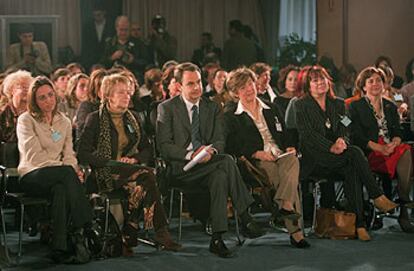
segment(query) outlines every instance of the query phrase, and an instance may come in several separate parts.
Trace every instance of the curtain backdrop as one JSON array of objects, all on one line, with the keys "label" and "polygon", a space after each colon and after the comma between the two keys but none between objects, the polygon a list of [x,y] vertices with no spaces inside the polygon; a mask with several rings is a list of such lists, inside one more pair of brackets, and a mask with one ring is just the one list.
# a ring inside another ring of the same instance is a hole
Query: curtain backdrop
[{"label": "curtain backdrop", "polygon": [[190,60],[194,49],[199,47],[200,41],[201,32],[211,32],[213,36],[215,45],[222,48],[224,42],[228,37],[228,24],[230,20],[237,19],[241,20],[243,24],[249,24],[258,37],[262,45],[266,43],[264,31],[264,22],[261,13],[259,1],[255,0],[179,0],[172,1],[157,0],[123,0],[124,6],[123,5],[124,12],[131,20],[139,23],[146,37],[150,28],[151,20],[155,14],[160,14],[166,18],[168,32],[176,37],[178,41],[178,49],[177,56],[180,61]]},{"label": "curtain backdrop", "polygon": [[279,37],[283,40],[290,34],[294,32],[296,33],[306,41],[316,41],[316,0],[280,0],[280,18],[279,33]]},{"label": "curtain backdrop", "polygon": [[79,55],[80,49],[80,38],[81,28],[80,13],[79,0],[5,0],[0,0],[0,15],[59,15],[60,17],[58,24],[58,47],[71,46],[75,53]]}]

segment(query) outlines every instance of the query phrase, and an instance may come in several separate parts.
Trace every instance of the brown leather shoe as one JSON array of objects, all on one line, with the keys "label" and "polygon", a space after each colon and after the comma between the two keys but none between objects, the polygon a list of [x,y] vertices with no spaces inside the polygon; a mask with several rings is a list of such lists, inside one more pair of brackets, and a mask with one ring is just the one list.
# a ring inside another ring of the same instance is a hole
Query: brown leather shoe
[{"label": "brown leather shoe", "polygon": [[361,227],[356,229],[358,239],[365,242],[371,240],[371,238],[366,229],[367,228]]},{"label": "brown leather shoe", "polygon": [[385,213],[386,213],[399,206],[395,203],[388,199],[385,195],[382,195],[374,199],[374,205],[381,211]]},{"label": "brown leather shoe", "polygon": [[156,232],[154,240],[156,241],[164,246],[164,250],[172,251],[176,252],[180,250],[181,250],[182,246],[179,244],[173,241],[170,234],[166,228],[164,228],[157,231]]}]

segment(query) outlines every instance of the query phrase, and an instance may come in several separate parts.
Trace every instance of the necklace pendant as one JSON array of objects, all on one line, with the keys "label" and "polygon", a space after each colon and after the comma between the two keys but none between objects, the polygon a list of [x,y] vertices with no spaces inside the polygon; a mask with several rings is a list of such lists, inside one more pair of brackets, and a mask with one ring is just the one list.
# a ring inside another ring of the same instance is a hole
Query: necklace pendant
[{"label": "necklace pendant", "polygon": [[329,118],[327,118],[325,124],[326,128],[329,129],[331,128],[331,123]]}]

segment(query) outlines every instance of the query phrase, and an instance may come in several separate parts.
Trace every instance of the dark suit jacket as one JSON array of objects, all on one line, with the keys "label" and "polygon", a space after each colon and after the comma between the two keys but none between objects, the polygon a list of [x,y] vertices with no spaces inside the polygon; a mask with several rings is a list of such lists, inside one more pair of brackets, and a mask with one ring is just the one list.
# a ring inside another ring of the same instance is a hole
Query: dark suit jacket
[{"label": "dark suit jacket", "polygon": [[341,122],[341,117],[345,116],[345,107],[342,99],[326,98],[326,112],[324,113],[315,100],[311,96],[307,95],[295,102],[297,125],[299,136],[299,148],[303,155],[301,163],[301,171],[302,177],[305,177],[312,172],[317,163],[323,167],[330,167],[334,164],[338,157],[338,156],[330,152],[330,148],[335,142],[326,137],[327,132],[325,124],[326,120],[325,114],[330,120],[330,121],[335,139],[341,137],[346,137],[347,133],[347,129]]},{"label": "dark suit jacket", "polygon": [[85,24],[82,30],[82,63],[85,67],[89,68],[90,66],[99,62],[104,52],[106,40],[111,37],[115,34],[115,30],[112,24],[108,21],[106,21],[102,35],[101,41],[99,41],[96,31],[95,24],[93,20],[92,20]]},{"label": "dark suit jacket", "polygon": [[[172,173],[175,175],[183,172],[182,169],[186,162],[185,157],[188,151],[186,150],[191,141],[191,125],[186,106],[180,94],[158,105],[158,111],[156,133],[157,146],[162,157],[171,165]],[[205,98],[201,98],[199,105],[201,144],[206,145],[213,144],[213,147],[220,153],[224,151],[224,143],[223,120],[221,112],[217,104]]]},{"label": "dark suit jacket", "polygon": [[[97,148],[100,131],[99,114],[99,110],[89,114],[86,120],[83,132],[80,138],[78,148],[78,159],[81,164],[87,164],[93,167],[103,167],[108,160],[97,157]],[[140,141],[138,147],[139,152],[133,155],[131,155],[141,163],[148,164],[152,159],[152,148],[143,129],[140,126],[141,134]],[[123,119],[125,129],[129,142],[124,151],[124,155],[133,147],[137,140],[137,135],[136,131],[130,131],[128,126],[132,127],[128,122],[128,121],[125,115]],[[118,152],[118,134],[111,120],[111,141],[112,159],[115,160]],[[139,124],[140,125],[139,119],[136,113],[133,112],[134,116]]]},{"label": "dark suit jacket", "polygon": [[[365,98],[362,98],[351,103],[349,110],[350,116],[352,120],[351,127],[351,139],[353,143],[358,146],[368,154],[371,150],[366,147],[369,141],[378,142],[378,134],[379,130],[376,118],[370,106]],[[397,112],[397,106],[389,100],[382,99],[385,117],[390,137],[390,138],[397,137],[402,138],[402,130],[400,123],[399,116]]]},{"label": "dark suit jacket", "polygon": [[[250,116],[245,112],[239,115],[234,114],[235,110],[225,113],[226,127],[226,151],[239,157],[243,155],[248,159],[252,159],[252,155],[257,151],[263,150],[264,144],[262,137],[254,122]],[[288,134],[286,128],[281,112],[276,106],[270,104],[266,104],[271,108],[267,109],[263,108],[263,113],[265,120],[273,139],[280,149],[283,151],[288,147],[293,146]],[[282,127],[282,131],[277,131],[276,127],[276,123],[280,123]]]}]

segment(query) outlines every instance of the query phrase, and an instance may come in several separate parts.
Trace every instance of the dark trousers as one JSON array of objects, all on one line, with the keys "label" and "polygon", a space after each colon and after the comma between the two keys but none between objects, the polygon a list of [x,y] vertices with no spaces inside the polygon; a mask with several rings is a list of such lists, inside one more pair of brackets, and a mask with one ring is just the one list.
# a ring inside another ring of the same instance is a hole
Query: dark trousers
[{"label": "dark trousers", "polygon": [[383,192],[374,178],[370,169],[368,162],[363,153],[362,150],[355,146],[351,145],[341,154],[336,156],[328,162],[323,160],[323,164],[319,164],[322,161],[318,161],[318,166],[326,168],[330,171],[340,174],[344,179],[344,191],[350,208],[357,215],[356,227],[365,227],[363,203],[363,185],[366,189],[370,198],[374,199],[383,194]]},{"label": "dark trousers", "polygon": [[26,194],[30,196],[46,198],[51,200],[51,213],[53,232],[52,249],[67,250],[67,232],[68,222],[70,221],[75,229],[80,228],[92,221],[92,210],[88,201],[85,195],[83,187],[80,183],[76,173],[71,166],[57,166],[53,167],[46,167],[34,170],[23,176],[21,180],[22,187]]},{"label": "dark trousers", "polygon": [[228,155],[220,154],[214,155],[210,161],[204,164],[200,164],[187,172],[174,176],[172,181],[172,185],[190,191],[199,191],[207,188],[210,194],[210,213],[213,232],[224,232],[228,230],[227,211],[227,200],[230,195],[234,207],[241,215],[254,201],[247,189],[240,174],[239,170],[234,160]]}]

